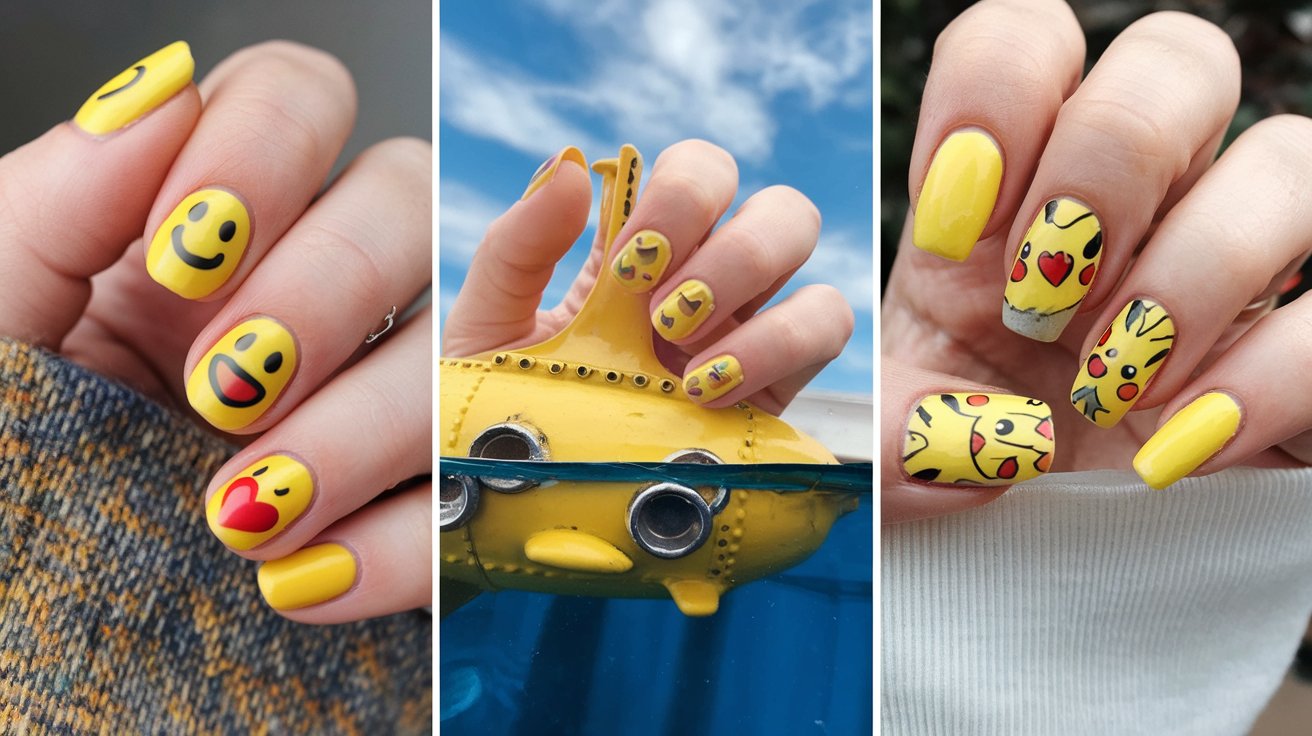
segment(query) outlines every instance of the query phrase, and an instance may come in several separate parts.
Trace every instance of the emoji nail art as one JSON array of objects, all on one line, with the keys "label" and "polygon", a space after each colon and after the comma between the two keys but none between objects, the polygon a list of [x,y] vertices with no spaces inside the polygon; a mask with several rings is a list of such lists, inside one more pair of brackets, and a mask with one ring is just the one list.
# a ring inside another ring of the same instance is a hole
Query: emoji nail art
[{"label": "emoji nail art", "polygon": [[910,477],[926,482],[971,485],[1006,485],[1034,478],[1049,470],[1054,452],[1054,436],[1050,409],[1044,402],[1015,395],[993,394],[946,393],[928,396],[922,400],[911,415],[904,445],[903,466]]},{"label": "emoji nail art", "polygon": [[565,148],[542,163],[532,176],[526,189],[520,200],[525,200],[552,180],[562,161],[567,160],[573,161],[587,171],[586,159],[578,148],[570,146]]},{"label": "emoji nail art", "polygon": [[258,570],[257,581],[262,595],[270,606],[278,610],[292,610],[328,601],[345,593],[354,585],[357,573],[357,562],[350,550],[340,544],[326,543],[302,549],[284,558],[264,563]]},{"label": "emoji nail art", "polygon": [[1047,203],[1027,231],[1012,268],[1004,295],[1003,322],[1009,329],[1033,339],[1048,342],[1055,341],[1075,314],[1077,307],[1087,294],[1096,275],[1102,252],[1102,234],[1099,219],[1087,206],[1069,198],[1057,198]]},{"label": "emoji nail art", "polygon": [[247,426],[256,420],[275,402],[297,369],[296,343],[290,332],[275,320],[265,317],[249,319],[234,327],[209,350],[197,364],[187,382],[187,394],[190,405],[216,428],[231,431]]},{"label": "emoji nail art", "polygon": [[1176,336],[1172,318],[1161,305],[1150,300],[1136,299],[1126,306],[1106,329],[1088,356],[1072,387],[1071,403],[1089,420],[1102,427],[1113,427],[1135,403],[1170,351]]},{"label": "emoji nail art", "polygon": [[111,79],[91,95],[74,116],[74,123],[91,135],[104,135],[124,127],[166,101],[190,83],[194,72],[194,63],[187,43],[179,41],[171,44],[143,59]]},{"label": "emoji nail art", "polygon": [[685,394],[698,403],[707,403],[724,395],[742,383],[743,377],[741,365],[734,356],[724,355],[712,359],[691,372],[684,381]]},{"label": "emoji nail art", "polygon": [[714,309],[713,296],[710,289],[704,282],[697,280],[689,280],[684,282],[666,297],[652,316],[652,322],[658,333],[667,340],[678,340],[692,333],[706,320]]},{"label": "emoji nail art", "polygon": [[308,506],[314,493],[314,484],[308,469],[298,461],[285,455],[273,455],[259,460],[239,472],[235,477],[211,496],[206,509],[207,521],[212,532],[228,547],[239,550],[248,550],[261,544],[279,533],[302,514]]},{"label": "emoji nail art", "polygon": [[671,248],[667,239],[655,230],[644,230],[637,233],[619,252],[612,264],[612,273],[622,286],[627,290],[634,293],[646,292],[653,288],[670,263],[671,257]]},{"label": "emoji nail art", "polygon": [[240,199],[227,191],[216,189],[203,189],[186,197],[160,226],[153,238],[147,256],[147,270],[155,281],[185,298],[196,299],[209,295],[225,283],[235,270],[249,242],[251,227],[248,211]]}]

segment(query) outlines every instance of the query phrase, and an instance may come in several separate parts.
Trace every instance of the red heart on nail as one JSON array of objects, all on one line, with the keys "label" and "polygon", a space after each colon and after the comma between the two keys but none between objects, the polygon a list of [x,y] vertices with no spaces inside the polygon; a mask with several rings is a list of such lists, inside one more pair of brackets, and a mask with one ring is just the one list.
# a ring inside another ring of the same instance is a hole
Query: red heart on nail
[{"label": "red heart on nail", "polygon": [[1073,270],[1073,257],[1063,251],[1054,254],[1044,251],[1038,257],[1037,264],[1045,279],[1054,286],[1060,286]]},{"label": "red heart on nail", "polygon": [[257,482],[253,478],[243,477],[233,482],[225,493],[218,516],[218,525],[231,529],[253,533],[259,533],[267,531],[275,526],[278,520],[278,510],[273,505],[255,500],[259,490]]}]

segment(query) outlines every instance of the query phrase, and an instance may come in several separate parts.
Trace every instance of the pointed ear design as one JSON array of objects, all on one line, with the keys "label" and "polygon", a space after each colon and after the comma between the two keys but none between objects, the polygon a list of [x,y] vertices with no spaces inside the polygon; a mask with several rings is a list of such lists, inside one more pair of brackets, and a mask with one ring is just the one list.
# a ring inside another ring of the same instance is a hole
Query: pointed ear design
[{"label": "pointed ear design", "polygon": [[1131,305],[1125,319],[1125,328],[1127,332],[1131,330],[1133,324],[1143,318],[1147,311],[1142,301],[1137,299]]},{"label": "pointed ear design", "polygon": [[928,468],[917,472],[911,477],[924,481],[934,481],[940,474],[942,470],[935,468]]},{"label": "pointed ear design", "polygon": [[1163,360],[1170,351],[1170,347],[1162,350],[1148,359],[1144,365],[1145,368]]},{"label": "pointed ear design", "polygon": [[1084,247],[1083,254],[1084,259],[1092,259],[1100,252],[1102,241],[1101,231],[1098,231]]},{"label": "pointed ear design", "polygon": [[958,400],[953,396],[949,394],[941,394],[940,399],[948,408],[957,413],[966,416],[961,410]]},{"label": "pointed ear design", "polygon": [[1044,212],[1044,221],[1048,224],[1053,224],[1056,212],[1059,204],[1058,200],[1055,199],[1050,201],[1045,205]]}]

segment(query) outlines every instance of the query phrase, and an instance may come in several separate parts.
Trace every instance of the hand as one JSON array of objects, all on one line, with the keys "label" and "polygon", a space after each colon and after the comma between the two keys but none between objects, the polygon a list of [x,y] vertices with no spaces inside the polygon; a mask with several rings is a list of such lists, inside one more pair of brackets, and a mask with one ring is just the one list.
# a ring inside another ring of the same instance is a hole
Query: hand
[{"label": "hand", "polygon": [[[172,405],[194,408],[196,421],[238,435],[246,445],[220,472],[207,491],[207,516],[216,535],[239,555],[262,562],[259,586],[270,604],[291,619],[317,623],[352,620],[426,605],[430,597],[431,501],[427,482],[379,498],[383,490],[431,471],[431,319],[425,308],[369,349],[361,344],[393,305],[403,310],[420,296],[431,278],[431,146],[423,141],[393,139],[366,150],[320,195],[355,118],[356,96],[349,72],[323,52],[278,41],[243,49],[217,66],[197,88],[191,84],[193,62],[185,44],[173,44],[123,72],[93,94],[75,118],[0,160],[0,333],[41,345]],[[144,233],[141,247],[127,247]]]},{"label": "hand", "polygon": [[[1221,29],[1190,15],[1158,12],[1132,24],[1115,40],[1082,82],[1083,36],[1068,6],[1051,0],[1008,2],[985,0],[958,17],[937,40],[909,174],[915,207],[883,303],[884,520],[898,521],[954,511],[993,500],[1009,485],[1048,470],[1134,467],[1155,488],[1191,473],[1210,473],[1241,462],[1287,466],[1311,457],[1312,402],[1298,375],[1312,350],[1306,298],[1263,318],[1265,310],[1245,308],[1274,296],[1312,247],[1312,208],[1307,203],[1312,123],[1284,115],[1254,125],[1212,163],[1238,102],[1240,66],[1233,45]],[[1293,455],[1261,452],[1274,444]],[[1052,429],[1060,436],[1054,462]],[[984,396],[1000,391],[1024,398]]]}]

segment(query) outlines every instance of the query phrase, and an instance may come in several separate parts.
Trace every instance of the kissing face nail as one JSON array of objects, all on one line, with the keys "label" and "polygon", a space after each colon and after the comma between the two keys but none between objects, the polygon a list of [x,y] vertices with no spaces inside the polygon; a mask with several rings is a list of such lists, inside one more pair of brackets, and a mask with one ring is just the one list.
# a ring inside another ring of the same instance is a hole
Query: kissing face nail
[{"label": "kissing face nail", "polygon": [[301,515],[309,505],[314,493],[314,485],[309,470],[297,460],[285,455],[273,455],[261,459],[240,471],[236,477],[211,496],[206,511],[209,528],[224,544],[233,549],[247,550],[259,545],[278,534]]},{"label": "kissing face nail", "polygon": [[903,454],[904,469],[909,477],[924,482],[966,485],[1006,485],[1030,479],[1047,472],[1051,466],[1054,450],[1054,436],[1050,409],[1044,402],[1015,395],[974,393],[946,393],[927,396],[917,405],[909,420]]},{"label": "kissing face nail", "polygon": [[248,245],[251,232],[250,215],[240,199],[227,191],[216,189],[202,189],[185,198],[162,224],[153,238],[147,257],[147,270],[155,281],[183,297],[197,299],[211,294],[226,282],[235,270]]},{"label": "kissing face nail", "polygon": [[229,431],[242,428],[257,420],[276,400],[290,380],[297,367],[297,354],[295,341],[288,330],[275,320],[261,317],[248,320],[234,327],[209,350],[197,364],[187,382],[187,394],[190,404],[215,427]]},{"label": "kissing face nail", "polygon": [[1046,203],[1026,233],[1012,268],[1004,295],[1003,322],[1010,329],[1033,339],[1049,342],[1056,340],[1073,317],[1077,308],[1090,289],[1101,259],[1103,238],[1099,218],[1086,206],[1070,198],[1057,198]]}]

